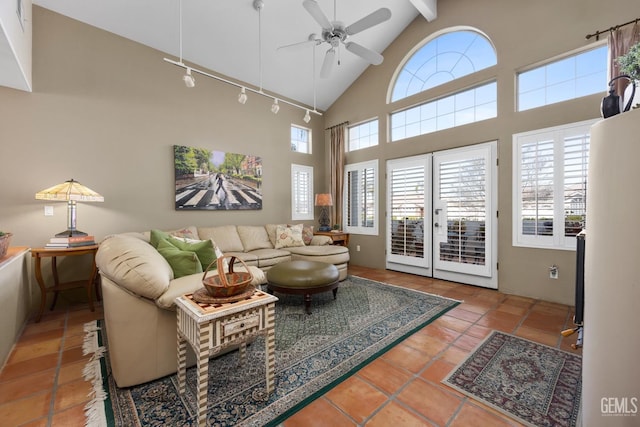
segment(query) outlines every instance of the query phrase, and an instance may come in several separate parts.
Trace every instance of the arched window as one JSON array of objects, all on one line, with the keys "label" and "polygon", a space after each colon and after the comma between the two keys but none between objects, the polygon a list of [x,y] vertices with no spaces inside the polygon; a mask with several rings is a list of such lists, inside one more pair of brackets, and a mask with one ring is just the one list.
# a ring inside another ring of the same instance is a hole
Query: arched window
[{"label": "arched window", "polygon": [[405,63],[397,76],[391,96],[391,102],[399,100],[478,71],[492,66],[497,63],[495,49],[489,40],[479,32],[471,30],[459,30],[443,34],[431,40],[418,49]]}]

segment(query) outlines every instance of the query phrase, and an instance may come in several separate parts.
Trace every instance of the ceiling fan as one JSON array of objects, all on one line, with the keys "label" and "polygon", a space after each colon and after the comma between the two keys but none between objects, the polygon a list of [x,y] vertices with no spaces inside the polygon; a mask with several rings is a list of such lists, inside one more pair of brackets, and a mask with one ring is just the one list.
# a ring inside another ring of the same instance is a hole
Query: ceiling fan
[{"label": "ceiling fan", "polygon": [[335,0],[334,1],[334,20],[330,21],[321,9],[316,0],[303,0],[303,6],[312,17],[321,27],[321,36],[319,39],[316,34],[311,34],[307,41],[290,45],[280,47],[282,48],[309,43],[311,42],[319,45],[326,42],[331,46],[327,51],[324,58],[320,73],[320,78],[325,78],[329,76],[335,60],[336,52],[342,42],[347,50],[362,58],[373,65],[380,65],[383,61],[383,56],[374,51],[354,42],[346,41],[349,36],[353,35],[379,24],[391,18],[391,11],[387,8],[381,8],[373,12],[350,25],[346,26],[335,18]]}]

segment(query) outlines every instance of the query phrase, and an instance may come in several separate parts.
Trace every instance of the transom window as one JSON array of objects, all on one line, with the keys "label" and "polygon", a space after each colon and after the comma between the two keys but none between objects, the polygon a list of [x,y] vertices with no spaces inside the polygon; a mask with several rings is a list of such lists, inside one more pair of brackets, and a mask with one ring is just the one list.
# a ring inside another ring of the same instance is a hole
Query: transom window
[{"label": "transom window", "polygon": [[311,154],[311,129],[306,128],[294,125],[291,125],[291,151]]},{"label": "transom window", "polygon": [[393,142],[404,139],[462,125],[497,117],[497,84],[493,82],[446,97],[391,114],[391,141]]},{"label": "transom window", "polygon": [[348,151],[352,151],[373,146],[378,145],[378,118],[364,123],[351,126],[348,129]]},{"label": "transom window", "polygon": [[399,100],[424,91],[486,68],[496,65],[497,61],[495,50],[489,40],[479,32],[468,30],[450,32],[439,36],[428,42],[413,54],[406,62],[396,78],[391,97],[391,102]]},{"label": "transom window", "polygon": [[608,47],[606,45],[567,57],[518,74],[518,112],[605,91],[607,87]]}]

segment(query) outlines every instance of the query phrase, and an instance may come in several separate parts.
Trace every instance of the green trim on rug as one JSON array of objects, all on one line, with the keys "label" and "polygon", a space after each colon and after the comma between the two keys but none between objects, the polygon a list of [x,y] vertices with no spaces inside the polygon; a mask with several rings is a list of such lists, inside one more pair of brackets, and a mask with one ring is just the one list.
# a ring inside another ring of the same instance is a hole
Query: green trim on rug
[{"label": "green trim on rug", "polygon": [[458,364],[441,382],[445,385],[502,413],[530,427],[555,426],[572,427],[577,425],[580,418],[582,384],[581,375],[582,357],[566,351],[503,332],[494,330],[478,344],[465,360]]},{"label": "green trim on rug", "polygon": [[[384,348],[379,350],[344,374],[329,384],[323,387],[273,420],[264,425],[264,427],[271,427],[276,426],[295,414],[312,402],[332,389],[348,378],[352,376],[358,371],[394,347],[407,338],[439,318],[447,312],[459,305],[462,301],[456,301],[453,305],[442,310],[434,316],[397,338]],[[388,286],[401,287],[394,285],[376,281],[369,279],[365,279]],[[427,293],[418,290],[410,289],[416,292]],[[350,276],[353,277],[361,277],[357,276]]]}]

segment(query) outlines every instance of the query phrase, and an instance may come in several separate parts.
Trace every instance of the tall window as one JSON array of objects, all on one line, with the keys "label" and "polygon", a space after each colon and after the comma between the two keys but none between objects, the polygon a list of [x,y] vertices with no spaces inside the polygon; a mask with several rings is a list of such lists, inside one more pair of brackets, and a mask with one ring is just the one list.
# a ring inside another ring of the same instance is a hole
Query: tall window
[{"label": "tall window", "polygon": [[514,135],[514,197],[513,246],[520,246],[562,249],[575,249],[576,241],[575,237],[584,227],[586,215],[586,200],[587,170],[589,151],[590,127],[596,120],[592,120],[573,124]]},{"label": "tall window", "polygon": [[446,97],[391,114],[391,138],[392,142],[445,129],[492,118],[497,117],[497,95],[496,82],[487,84]]},{"label": "tall window", "polygon": [[291,151],[311,154],[311,129],[306,128],[294,125],[291,125]]},{"label": "tall window", "polygon": [[483,35],[478,32],[470,30],[450,32],[439,36],[426,43],[407,60],[398,74],[391,95],[391,102],[406,98],[413,95],[492,66],[497,63],[496,53],[490,41]]},{"label": "tall window", "polygon": [[352,151],[373,146],[378,145],[378,118],[364,123],[351,126],[348,129],[348,151]]},{"label": "tall window", "polygon": [[345,172],[344,211],[345,231],[356,234],[378,235],[378,159],[369,161],[355,164],[345,165]]},{"label": "tall window", "polygon": [[607,86],[608,47],[605,45],[600,47],[583,52],[519,73],[517,78],[518,84],[518,112],[605,91]]},{"label": "tall window", "polygon": [[291,190],[292,200],[291,204],[292,208],[292,220],[311,220],[314,218],[313,203],[313,167],[291,164]]}]

